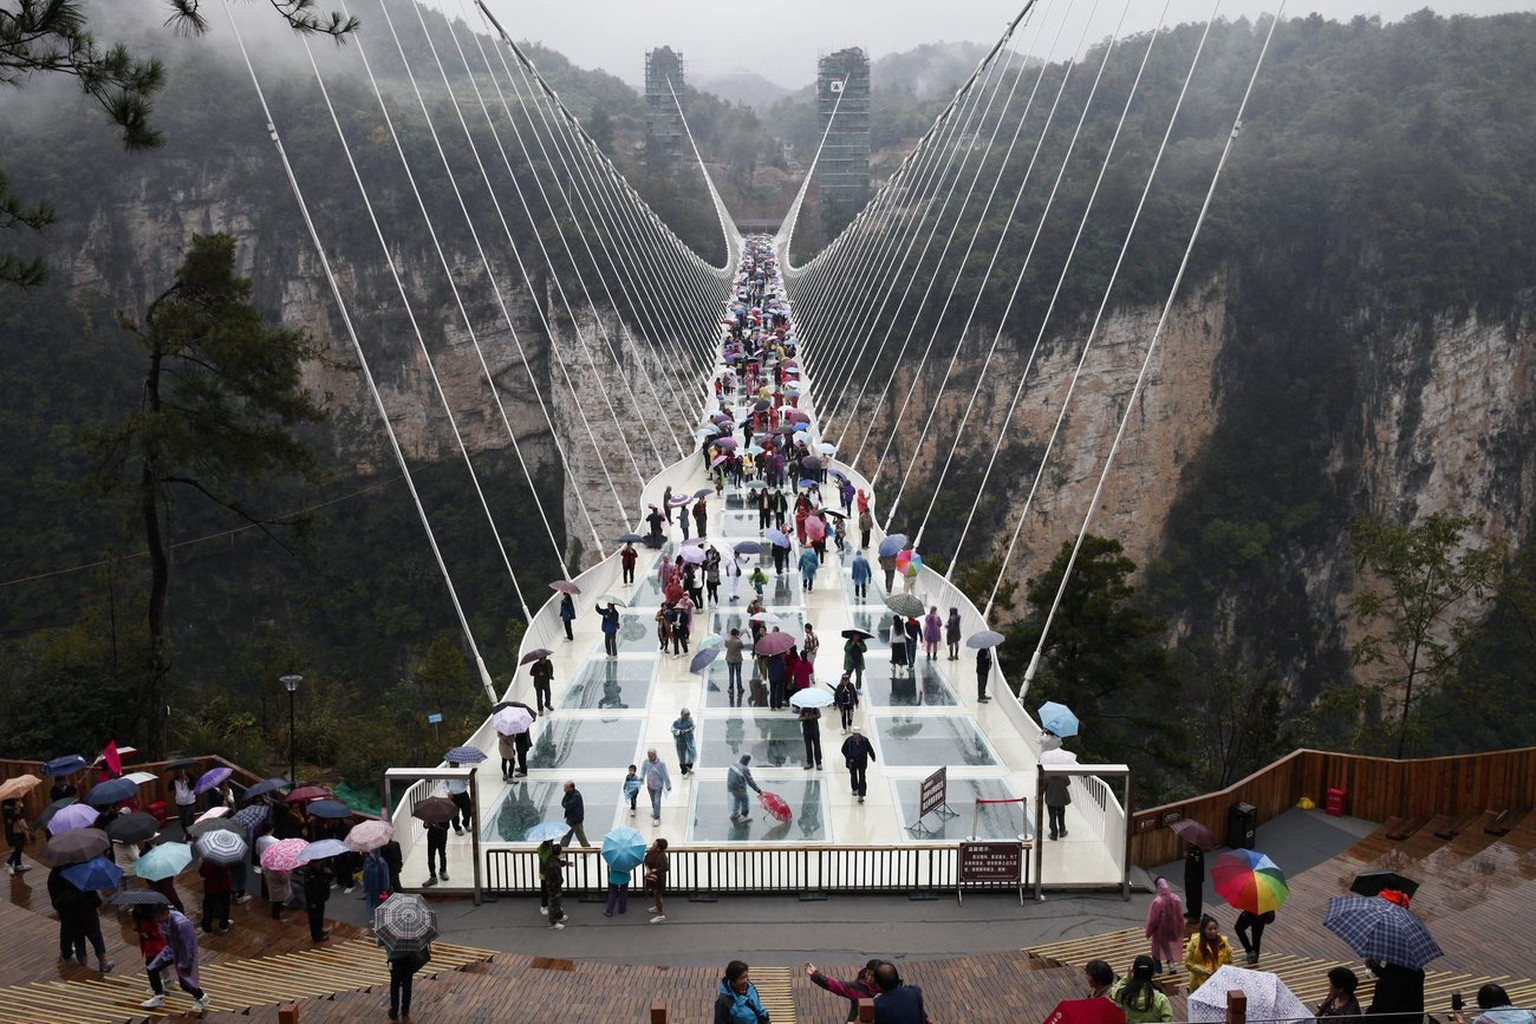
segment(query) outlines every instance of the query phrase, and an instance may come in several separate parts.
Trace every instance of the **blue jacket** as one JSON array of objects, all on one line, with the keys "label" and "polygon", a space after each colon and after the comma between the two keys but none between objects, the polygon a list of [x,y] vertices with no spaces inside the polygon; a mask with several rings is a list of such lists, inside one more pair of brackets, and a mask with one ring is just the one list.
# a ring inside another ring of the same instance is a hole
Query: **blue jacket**
[{"label": "blue jacket", "polygon": [[861,552],[856,554],[852,563],[851,572],[852,578],[855,583],[868,583],[872,576],[872,570],[868,561]]},{"label": "blue jacket", "polygon": [[814,577],[820,566],[820,561],[815,551],[810,548],[805,548],[799,557],[798,566],[801,573],[807,576]]},{"label": "blue jacket", "polygon": [[769,1020],[769,1016],[760,999],[754,984],[749,982],[746,994],[737,994],[724,979],[722,980],[715,1005],[714,1024],[763,1024]]},{"label": "blue jacket", "polygon": [[875,1020],[881,1024],[926,1024],[927,1018],[923,1003],[921,987],[902,984],[895,988],[877,995],[874,1000]]}]

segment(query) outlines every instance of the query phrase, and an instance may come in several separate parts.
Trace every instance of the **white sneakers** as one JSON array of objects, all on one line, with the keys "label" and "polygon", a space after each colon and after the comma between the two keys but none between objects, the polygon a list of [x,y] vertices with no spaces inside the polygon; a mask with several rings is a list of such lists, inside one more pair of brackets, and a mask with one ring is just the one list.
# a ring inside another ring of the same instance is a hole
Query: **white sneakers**
[{"label": "white sneakers", "polygon": [[650,923],[654,924],[657,923],[664,923],[667,919],[665,914],[658,914],[650,919]]},{"label": "white sneakers", "polygon": [[548,907],[541,906],[539,909],[540,914],[547,917],[549,913]]},{"label": "white sneakers", "polygon": [[194,1000],[193,1005],[194,1012],[199,1013],[205,1013],[209,1008],[209,1001],[206,995]]},{"label": "white sneakers", "polygon": [[562,930],[565,928],[565,924],[562,920],[562,922],[556,922],[551,926],[553,930]]},{"label": "white sneakers", "polygon": [[145,1000],[139,1004],[141,1008],[149,1009],[153,1009],[161,1007],[166,1003],[166,996],[163,994],[156,994]]}]

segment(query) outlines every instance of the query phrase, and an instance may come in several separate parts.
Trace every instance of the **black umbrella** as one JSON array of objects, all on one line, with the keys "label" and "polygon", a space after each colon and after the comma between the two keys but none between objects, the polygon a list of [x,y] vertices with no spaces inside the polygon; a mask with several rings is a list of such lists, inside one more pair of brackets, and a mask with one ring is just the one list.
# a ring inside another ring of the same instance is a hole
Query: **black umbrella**
[{"label": "black umbrella", "polygon": [[523,656],[518,665],[527,665],[546,657],[553,653],[551,650],[540,648],[534,650]]},{"label": "black umbrella", "polygon": [[248,801],[267,794],[291,787],[293,783],[286,779],[273,777],[252,785],[243,792],[242,799]]},{"label": "black umbrella", "polygon": [[119,817],[108,825],[105,830],[111,840],[121,843],[138,843],[149,839],[158,833],[160,826],[158,820],[148,812],[138,811]]},{"label": "black umbrella", "polygon": [[841,634],[844,638],[851,639],[870,639],[875,635],[862,629],[853,628],[842,630]]},{"label": "black umbrella", "polygon": [[125,778],[117,778],[100,783],[91,789],[85,801],[93,806],[103,807],[112,805],[131,798],[137,793],[137,784]]},{"label": "black umbrella", "polygon": [[106,902],[111,905],[118,906],[140,906],[169,905],[170,901],[164,894],[155,890],[144,888],[132,888],[115,893]]},{"label": "black umbrella", "polygon": [[65,797],[52,803],[39,814],[33,823],[34,827],[39,828],[45,827],[55,814],[64,808],[78,802],[75,797]]},{"label": "black umbrella", "polygon": [[53,838],[38,852],[37,859],[46,866],[59,867],[87,861],[106,852],[110,847],[110,839],[103,830],[95,828],[82,828],[71,830]]},{"label": "black umbrella", "polygon": [[824,517],[833,517],[839,519],[846,519],[847,517],[844,512],[830,508],[824,507],[818,510],[818,514]]},{"label": "black umbrella", "polygon": [[194,767],[199,764],[198,760],[194,758],[183,758],[169,762],[162,767],[162,772],[172,772],[183,768]]},{"label": "black umbrella", "polygon": [[231,831],[244,838],[247,834],[246,829],[240,822],[230,818],[220,817],[200,820],[187,829],[188,836],[196,838],[215,831]]},{"label": "black umbrella", "polygon": [[644,540],[644,536],[637,533],[626,533],[621,535],[616,539],[622,543],[638,543]]},{"label": "black umbrella", "polygon": [[1350,891],[1363,896],[1375,896],[1385,890],[1394,890],[1402,892],[1411,898],[1415,895],[1420,883],[1394,871],[1385,870],[1359,873],[1351,883]]}]

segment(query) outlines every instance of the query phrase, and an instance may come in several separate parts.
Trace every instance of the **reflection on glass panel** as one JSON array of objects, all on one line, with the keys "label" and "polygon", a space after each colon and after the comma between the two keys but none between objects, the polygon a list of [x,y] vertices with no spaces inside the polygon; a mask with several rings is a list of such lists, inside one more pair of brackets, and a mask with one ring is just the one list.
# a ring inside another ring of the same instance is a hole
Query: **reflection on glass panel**
[{"label": "reflection on glass panel", "polygon": [[992,765],[1000,763],[970,716],[950,715],[922,716],[873,716],[880,745],[879,751],[887,766]]},{"label": "reflection on glass panel", "polygon": [[916,666],[916,675],[910,675],[904,670],[894,677],[888,657],[867,658],[864,679],[863,700],[875,706],[913,707],[918,706],[954,706],[960,703],[936,663],[927,663],[920,657]]},{"label": "reflection on glass panel", "polygon": [[778,823],[759,806],[756,792],[748,791],[751,820],[746,822],[732,822],[729,796],[723,782],[696,786],[690,839],[695,842],[717,843],[726,842],[822,841],[827,838],[821,779],[807,778],[781,783],[757,779],[763,789],[782,797],[790,806],[792,817],[788,822]]},{"label": "reflection on glass panel", "polygon": [[[976,805],[976,801],[1007,799],[1019,796],[1004,778],[957,779],[950,775],[947,780],[947,803],[956,816],[947,818],[937,813],[930,813],[921,823],[929,832],[922,835],[923,840],[1008,839],[1032,837],[1032,824],[1026,821],[1025,804],[1017,803]],[[904,828],[917,824],[922,779],[897,779],[895,783],[896,796]]]},{"label": "reflection on glass panel", "polygon": [[[495,810],[485,816],[481,833],[481,840],[499,842],[527,842],[527,830],[543,822],[564,822],[564,812],[560,803],[564,795],[563,783],[550,781],[530,781],[523,779],[510,786]],[[601,786],[582,789],[589,841],[600,842],[596,837],[607,831],[619,808],[618,787]]]},{"label": "reflection on glass panel", "polygon": [[[722,720],[715,715],[699,723],[700,767],[725,767],[737,761],[741,753],[752,754],[752,767],[802,766],[805,747],[796,715],[788,711],[774,712],[765,710],[746,713],[737,712]],[[823,743],[828,743],[824,728]]]},{"label": "reflection on glass panel", "polygon": [[536,724],[534,741],[529,758],[530,768],[597,768],[623,766],[636,762],[642,721],[635,719],[566,718],[553,720],[541,728]]},{"label": "reflection on glass panel", "polygon": [[645,708],[655,673],[656,662],[651,659],[621,659],[595,658],[587,661],[581,669],[575,682],[566,690],[560,706],[569,709],[610,709]]}]

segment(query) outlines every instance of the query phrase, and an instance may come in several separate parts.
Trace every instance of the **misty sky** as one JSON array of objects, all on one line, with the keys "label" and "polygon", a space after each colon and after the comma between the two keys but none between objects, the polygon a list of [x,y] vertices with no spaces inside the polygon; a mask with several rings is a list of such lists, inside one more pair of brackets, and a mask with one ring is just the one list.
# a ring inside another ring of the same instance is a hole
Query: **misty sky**
[{"label": "misty sky", "polygon": [[[1022,5],[1022,0],[955,0],[785,0],[736,4],[724,0],[486,0],[489,7],[513,37],[542,42],[584,67],[602,68],[633,84],[642,81],[644,50],[666,44],[682,51],[691,74],[715,75],[752,70],[784,86],[795,87],[813,82],[818,56],[853,44],[875,56],[906,50],[925,42],[950,41],[994,42]],[[1441,15],[1536,11],[1536,0],[1290,0],[1285,9],[1287,18],[1317,11],[1331,19],[1346,20],[1356,14],[1377,15],[1389,22],[1428,5]],[[1021,27],[1020,36],[1042,40],[1032,51],[1046,51],[1059,23],[1065,23],[1063,0],[1038,0],[1044,27],[1031,36]],[[1099,0],[1093,22],[1088,25],[1090,42],[1112,34],[1128,0]],[[1206,20],[1215,0],[1169,0],[1168,24]],[[1131,0],[1127,32],[1155,27],[1163,7],[1161,0]],[[1220,14],[1231,19],[1274,11],[1275,3],[1223,0]],[[1070,54],[1083,30],[1082,20],[1067,25],[1052,57]],[[1073,5],[1085,20],[1093,0],[1077,0]],[[434,0],[452,15],[460,11],[456,1]]]}]

